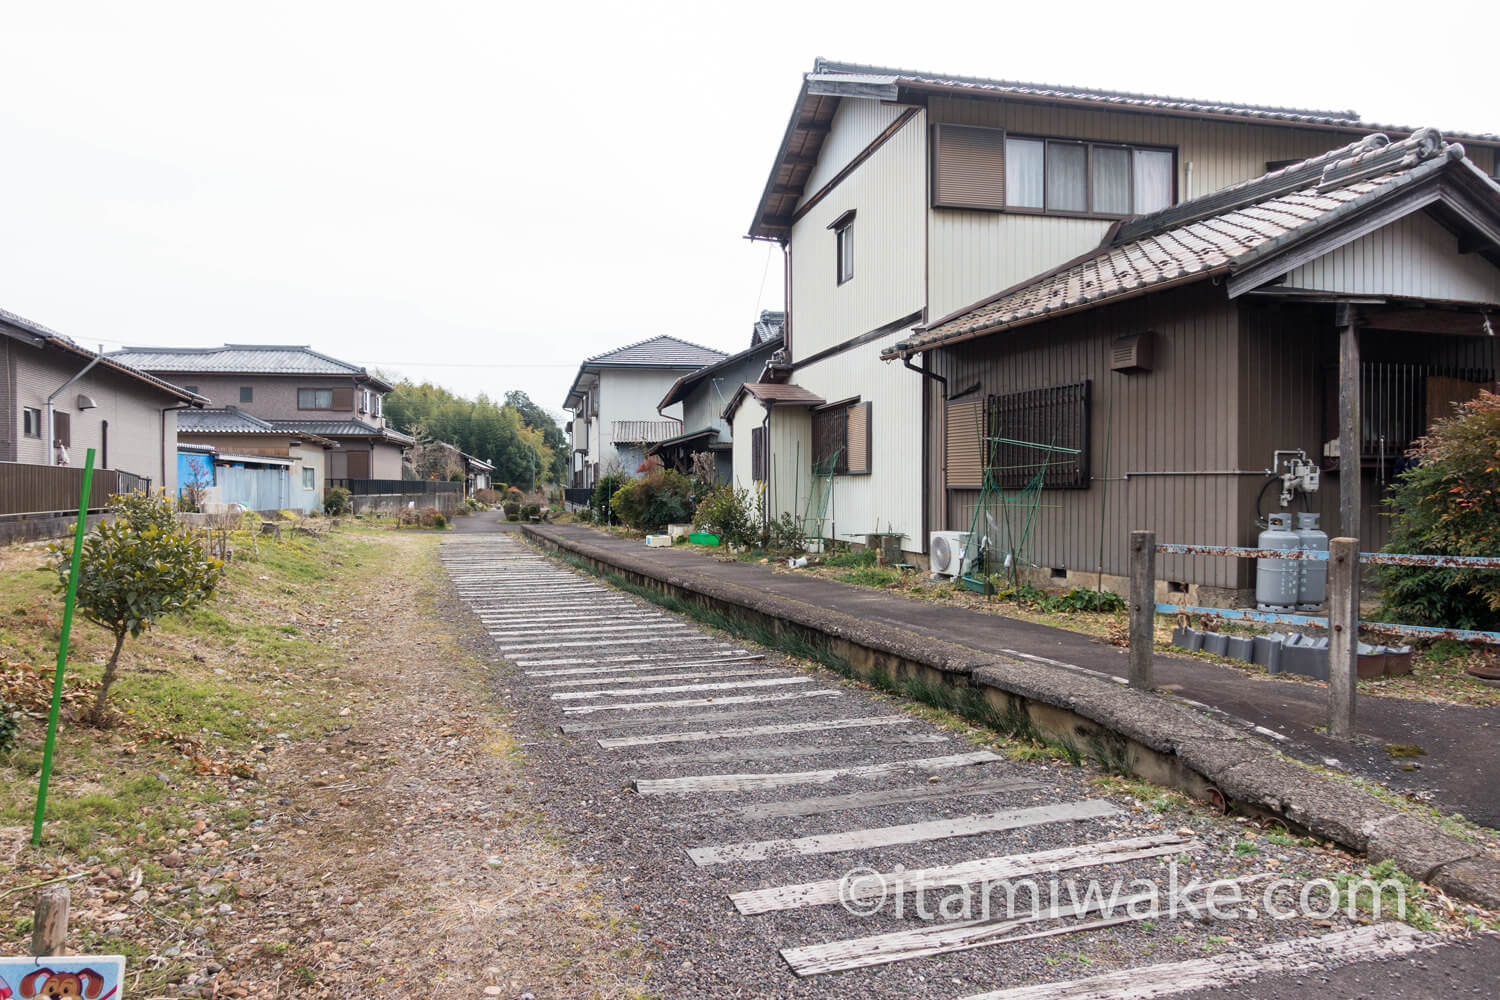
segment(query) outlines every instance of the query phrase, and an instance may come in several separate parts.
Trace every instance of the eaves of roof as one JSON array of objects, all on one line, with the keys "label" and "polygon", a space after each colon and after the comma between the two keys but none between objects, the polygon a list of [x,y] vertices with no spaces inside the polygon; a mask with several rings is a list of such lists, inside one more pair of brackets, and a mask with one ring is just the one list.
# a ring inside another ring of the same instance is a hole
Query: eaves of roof
[{"label": "eaves of roof", "polygon": [[661,441],[652,445],[646,449],[645,455],[653,455],[665,448],[681,445],[695,440],[716,438],[720,432],[717,428],[709,427]]},{"label": "eaves of roof", "polygon": [[90,361],[98,359],[98,364],[130,378],[135,379],[194,407],[203,407],[210,401],[206,398],[137,368],[84,348],[65,335],[6,310],[0,309],[0,332],[36,347],[52,347]]},{"label": "eaves of roof", "polygon": [[779,334],[745,350],[729,356],[718,362],[705,366],[678,378],[668,390],[657,407],[658,412],[675,403],[684,400],[694,387],[704,379],[735,364],[752,357],[759,353],[764,353],[768,356],[784,343],[784,336]]},{"label": "eaves of roof", "polygon": [[[940,74],[819,59],[803,82],[749,231],[751,239],[784,240],[790,232],[792,214],[806,193],[806,183],[819,156],[840,100],[853,97],[922,106],[932,95],[949,94],[982,99],[987,98],[1176,117],[1325,130],[1349,135],[1380,131],[1403,137],[1413,134],[1416,128],[1365,122],[1355,111],[1286,108]],[[1450,137],[1500,149],[1500,134],[1448,132]]]},{"label": "eaves of roof", "polygon": [[779,404],[783,405],[811,407],[824,405],[825,399],[800,386],[789,383],[744,383],[736,390],[721,415],[727,421],[732,421],[734,413],[745,396],[752,396],[769,408]]}]

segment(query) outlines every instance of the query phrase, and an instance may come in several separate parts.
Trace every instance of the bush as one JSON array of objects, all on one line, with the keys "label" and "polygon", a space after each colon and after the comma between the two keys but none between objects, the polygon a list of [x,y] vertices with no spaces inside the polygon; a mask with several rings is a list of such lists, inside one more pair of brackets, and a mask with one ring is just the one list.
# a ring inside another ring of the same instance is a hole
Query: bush
[{"label": "bush", "polygon": [[619,523],[612,504],[613,497],[621,487],[630,482],[630,478],[622,473],[611,473],[603,476],[597,482],[590,500],[593,522],[602,525],[608,525]]},{"label": "bush", "polygon": [[440,512],[434,512],[431,518],[431,526],[437,529],[447,529],[449,522],[445,515]]},{"label": "bush", "polygon": [[540,516],[540,507],[535,504],[523,504],[520,510],[520,516],[522,520],[529,521]]},{"label": "bush", "polygon": [[1081,588],[1075,588],[1060,596],[1049,598],[1045,601],[1046,610],[1055,611],[1120,612],[1126,609],[1125,603],[1116,593],[1105,591],[1094,591]]},{"label": "bush", "polygon": [[[1385,552],[1500,557],[1500,395],[1481,390],[1478,398],[1459,407],[1453,417],[1439,421],[1407,454],[1417,463],[1399,476],[1387,501],[1393,528]],[[1383,591],[1384,603],[1380,613],[1384,620],[1413,624],[1487,630],[1500,629],[1500,571],[1383,566],[1377,576]]]},{"label": "bush", "polygon": [[514,521],[519,520],[521,508],[520,502],[511,501],[505,503],[503,507],[507,520]]},{"label": "bush", "polygon": [[769,521],[763,533],[762,543],[764,548],[780,552],[798,552],[804,549],[805,538],[797,519],[789,512],[784,512],[780,517]]},{"label": "bush", "polygon": [[486,506],[493,507],[503,503],[504,499],[502,491],[497,489],[477,489],[473,497]]},{"label": "bush", "polygon": [[351,495],[347,488],[334,486],[326,489],[323,504],[323,511],[330,516],[335,516],[348,514],[352,508]]},{"label": "bush", "polygon": [[627,483],[618,489],[610,500],[616,516],[628,526],[636,530],[655,531],[667,524],[688,521],[693,517],[694,509],[691,497],[692,483],[688,477],[677,471],[656,467],[639,479]]},{"label": "bush", "polygon": [[744,546],[753,545],[759,538],[758,518],[747,490],[725,486],[714,490],[703,497],[697,508],[695,524],[700,530],[720,535],[723,543]]},{"label": "bush", "polygon": [[0,753],[9,752],[14,746],[15,736],[19,726],[20,711],[17,707],[0,698]]},{"label": "bush", "polygon": [[[107,699],[125,638],[139,636],[161,617],[189,610],[209,599],[222,575],[222,562],[209,556],[195,538],[174,520],[175,501],[162,494],[137,493],[110,497],[111,519],[104,521],[83,540],[77,587],[77,609],[83,616],[114,635],[113,652],[106,663],[100,689],[86,719],[95,724],[105,723]],[[55,589],[65,594],[71,570],[72,545],[58,541],[49,545],[58,579]]]}]

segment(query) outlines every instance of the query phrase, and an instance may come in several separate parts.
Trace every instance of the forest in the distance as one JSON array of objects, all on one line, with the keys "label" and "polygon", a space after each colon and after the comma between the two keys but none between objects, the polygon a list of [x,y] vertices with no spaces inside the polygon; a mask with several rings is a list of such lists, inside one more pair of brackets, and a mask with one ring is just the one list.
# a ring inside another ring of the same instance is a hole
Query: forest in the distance
[{"label": "forest in the distance", "polygon": [[509,391],[501,403],[482,393],[473,399],[463,398],[438,385],[401,380],[384,399],[384,414],[392,428],[416,437],[420,443],[445,442],[494,465],[494,481],[527,488],[534,479],[537,485],[562,481],[567,469],[567,443],[561,426],[523,391]]}]

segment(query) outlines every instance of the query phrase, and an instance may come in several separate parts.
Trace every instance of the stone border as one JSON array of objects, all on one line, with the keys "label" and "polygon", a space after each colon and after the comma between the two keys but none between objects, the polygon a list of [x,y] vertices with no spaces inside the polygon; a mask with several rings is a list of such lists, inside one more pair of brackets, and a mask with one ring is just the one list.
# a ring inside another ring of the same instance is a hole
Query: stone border
[{"label": "stone border", "polygon": [[562,537],[542,526],[524,525],[521,531],[541,548],[580,559],[595,570],[617,573],[634,584],[701,605],[776,635],[822,644],[867,679],[883,671],[894,679],[915,679],[979,693],[998,712],[1021,718],[1050,738],[1089,748],[1113,767],[1225,807],[1276,818],[1377,861],[1390,858],[1409,876],[1491,909],[1500,909],[1500,859],[1359,789],[1311,771],[1283,757],[1268,742],[1167,699],[1095,677],[934,640],[900,629],[685,571],[667,570],[626,554]]}]

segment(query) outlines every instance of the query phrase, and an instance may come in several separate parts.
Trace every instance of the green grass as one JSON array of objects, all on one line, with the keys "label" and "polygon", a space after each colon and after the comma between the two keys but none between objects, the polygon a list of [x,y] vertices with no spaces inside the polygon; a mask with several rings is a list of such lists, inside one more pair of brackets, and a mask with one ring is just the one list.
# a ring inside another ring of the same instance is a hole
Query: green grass
[{"label": "green grass", "polygon": [[1436,925],[1431,913],[1419,903],[1428,896],[1426,890],[1417,882],[1397,868],[1393,860],[1387,859],[1356,873],[1343,873],[1336,876],[1334,882],[1340,910],[1348,911],[1351,907],[1356,911],[1385,919],[1396,918],[1420,930],[1434,930]]},{"label": "green grass", "polygon": [[840,574],[835,578],[841,582],[861,586],[882,588],[891,586],[901,580],[901,573],[896,570],[874,567],[863,567]]},{"label": "green grass", "polygon": [[1233,846],[1232,851],[1235,856],[1239,857],[1257,855],[1261,852],[1258,845],[1250,840],[1239,840]]},{"label": "green grass", "polygon": [[831,553],[821,558],[821,565],[829,567],[842,568],[870,568],[875,566],[877,562],[877,553],[872,549]]}]

